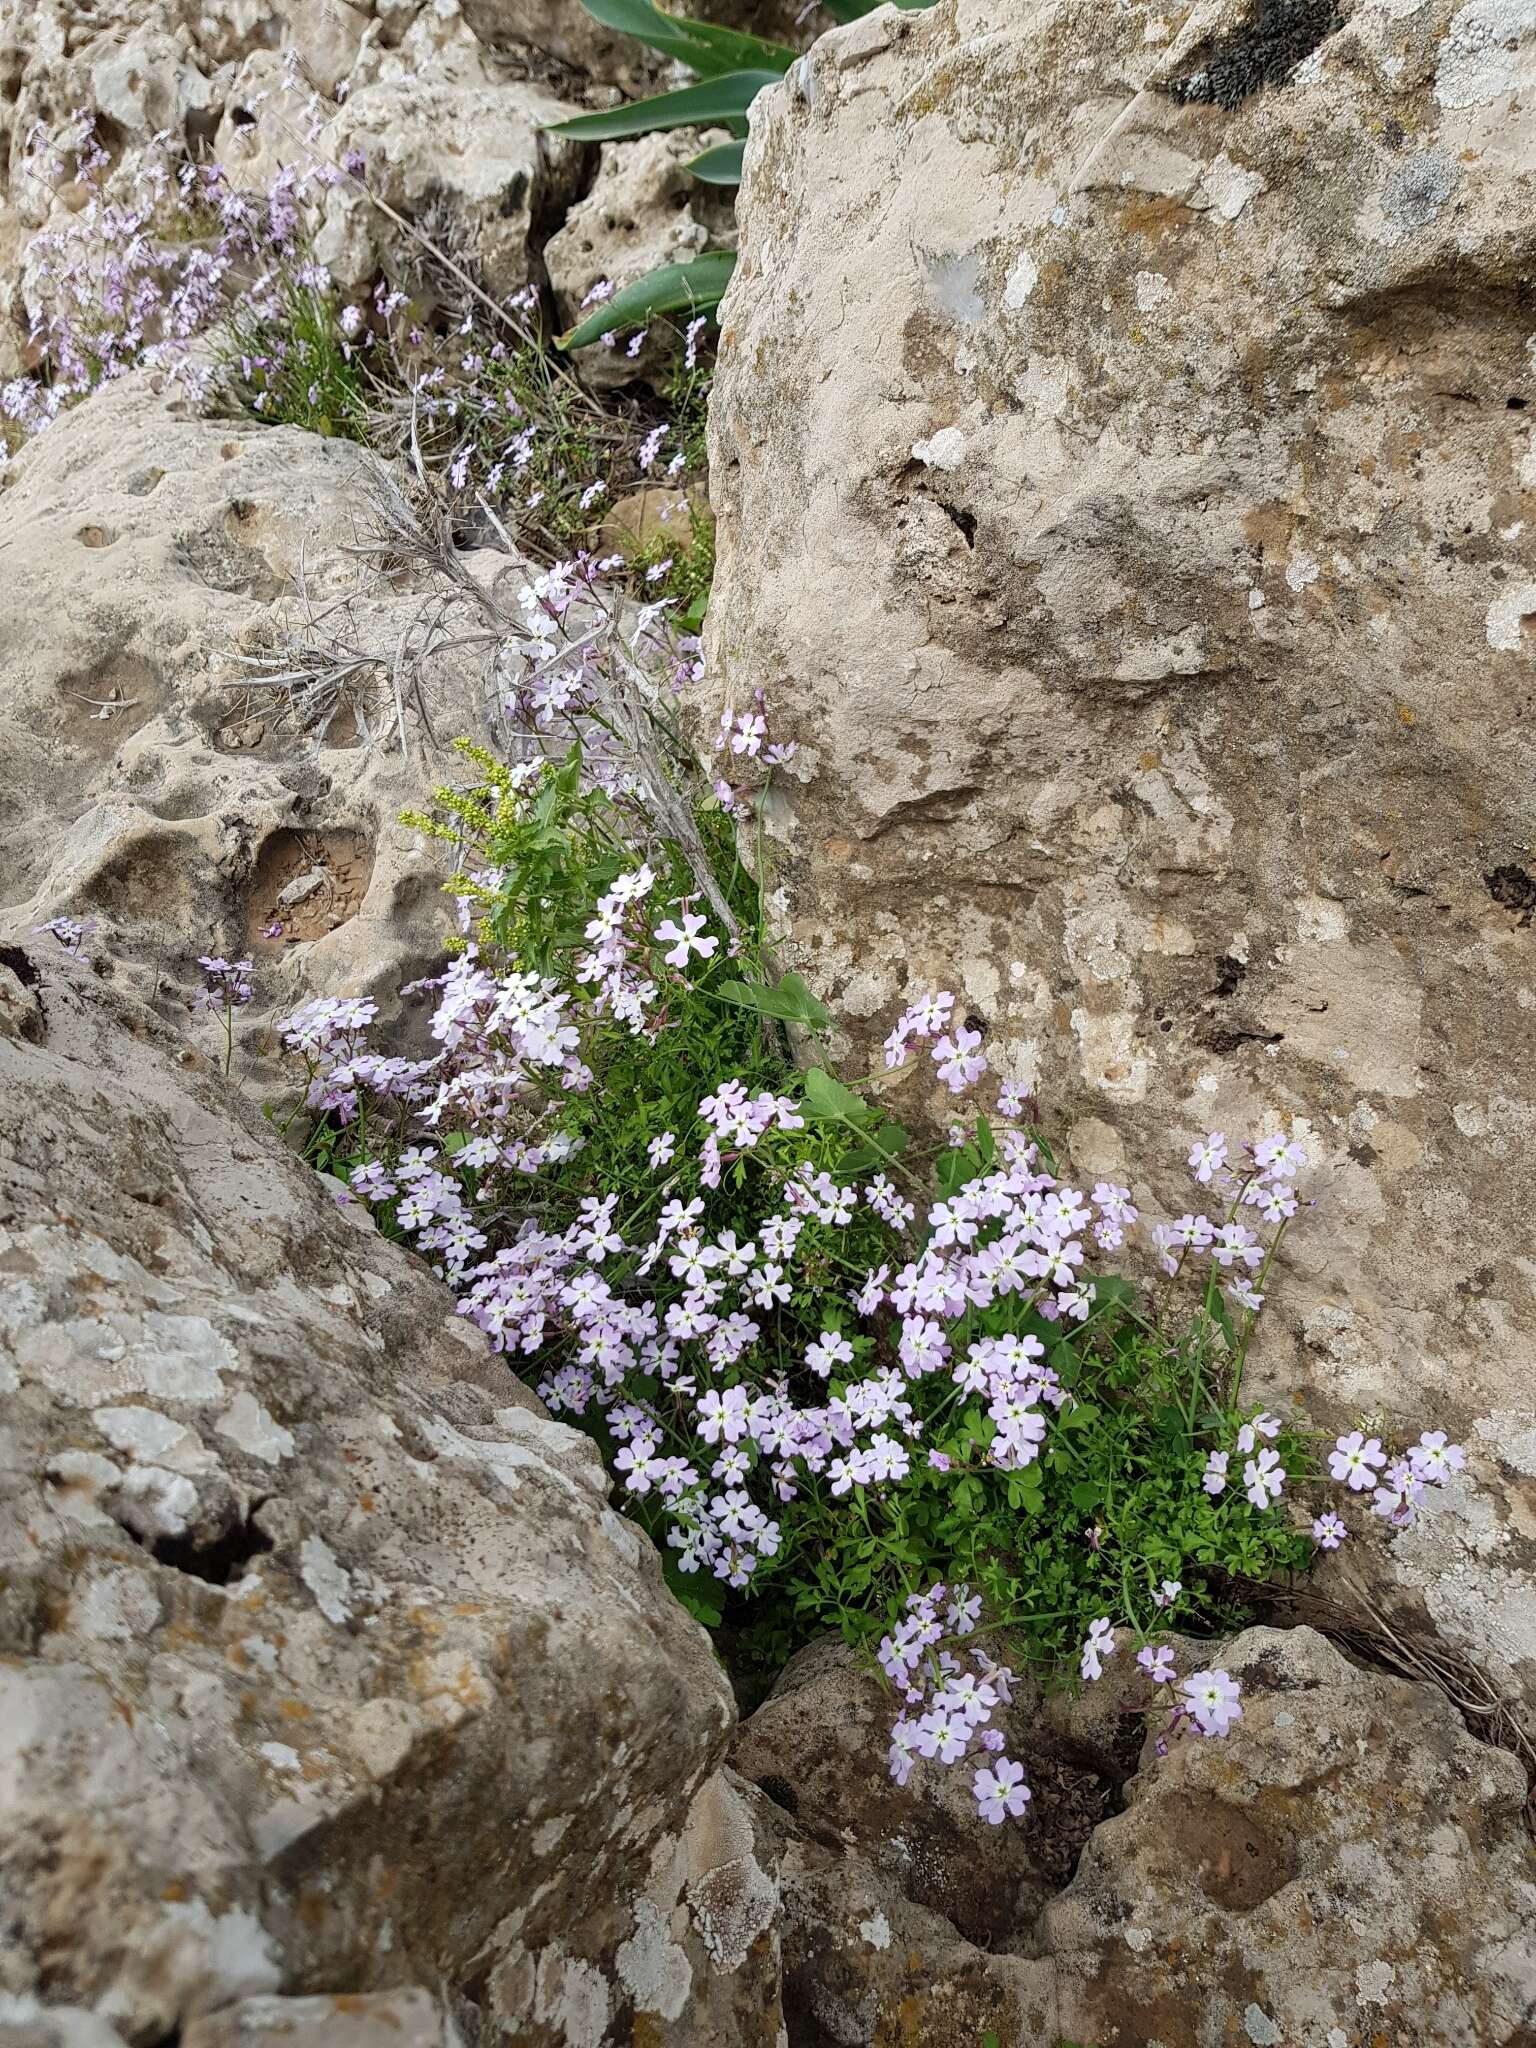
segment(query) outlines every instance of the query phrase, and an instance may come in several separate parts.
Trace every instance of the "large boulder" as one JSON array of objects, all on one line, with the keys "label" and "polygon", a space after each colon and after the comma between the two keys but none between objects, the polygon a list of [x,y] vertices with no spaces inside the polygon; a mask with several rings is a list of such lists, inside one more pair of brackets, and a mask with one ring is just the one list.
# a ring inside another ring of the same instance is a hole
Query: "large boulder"
[{"label": "large boulder", "polygon": [[[472,655],[433,661],[401,692],[405,732],[397,734],[392,657],[420,615],[426,583],[404,572],[387,582],[361,571],[352,549],[369,535],[371,495],[389,476],[355,444],[244,421],[203,417],[138,375],[103,389],[41,434],[8,469],[0,517],[0,928],[19,934],[60,914],[98,922],[87,950],[147,998],[183,1016],[201,981],[198,955],[254,956],[256,998],[237,1021],[241,1073],[271,1093],[275,1071],[251,1058],[270,1043],[272,1022],[313,993],[371,994],[384,1002],[440,959],[445,926],[441,862],[399,813],[451,775],[451,741],[483,726],[484,681]],[[323,687],[306,723],[289,691],[262,687],[262,674],[291,672],[336,643],[372,655],[327,703]],[[214,1043],[217,1020],[202,1019],[203,1043]]]},{"label": "large boulder", "polygon": [[894,1696],[865,1658],[832,1636],[813,1643],[790,1660],[767,1699],[740,1729],[732,1764],[791,1817],[804,1841],[859,1856],[917,1906],[942,1915],[970,1942],[1002,1946],[1028,1926],[1074,1871],[1081,1849],[1110,1801],[1109,1779],[1078,1761],[1047,1723],[1037,1687],[1022,1679],[1010,1709],[998,1710],[1009,1756],[1023,1763],[1032,1794],[1027,1824],[997,1828],[979,1816],[972,1786],[976,1764],[949,1766],[919,1759],[904,1788],[893,1782],[887,1762]]},{"label": "large boulder", "polygon": [[1536,668],[1536,373],[1528,286],[1536,261],[1536,9],[1489,0],[1109,6],[1089,0],[947,0],[925,15],[885,9],[825,38],[755,108],[711,422],[720,551],[709,648],[721,693],[741,704],[761,687],[799,751],[799,779],[777,778],[774,870],[784,954],[849,1023],[857,1071],[913,990],[952,985],[988,1030],[995,1064],[1035,1088],[1080,1170],[1146,1186],[1176,1215],[1190,1205],[1178,1161],[1195,1133],[1289,1124],[1318,1162],[1320,1207],[1291,1234],[1252,1391],[1307,1394],[1321,1420],[1367,1411],[1467,1435],[1482,1498],[1454,1488],[1396,1550],[1397,1572],[1443,1633],[1536,1700],[1536,1311],[1528,1258],[1536,1169],[1536,762],[1529,713]]},{"label": "large boulder", "polygon": [[[364,1994],[445,1990],[470,1999],[525,2048],[600,2048],[613,2013],[657,2012],[648,2040],[688,2041],[687,2001],[776,1998],[775,1871],[761,1866],[748,1798],[713,1778],[734,1720],[730,1692],[703,1632],[670,1597],[649,1542],[612,1511],[595,1446],[546,1415],[421,1265],[348,1212],[202,1060],[146,1012],[55,952],[7,946],[0,958],[0,1888],[0,2038],[96,2045],[108,2021],[138,2048],[181,2035],[202,2048],[298,2037],[368,2048],[390,2029],[437,2048],[433,1999],[373,2007]],[[13,2037],[38,2002],[88,2016]],[[343,1997],[351,2031],[308,2024],[322,1995]]]},{"label": "large boulder", "polygon": [[989,1947],[968,1940],[942,1915],[917,1903],[892,1866],[830,1842],[816,1820],[783,1823],[783,2006],[792,2041],[839,2048],[921,2041],[925,2048],[968,2048],[989,2035],[1003,2048],[1071,2041],[1135,2048],[1338,2048],[1339,2042],[1412,2042],[1415,2048],[1527,2048],[1536,2002],[1536,1861],[1522,1815],[1526,1776],[1514,1756],[1473,1740],[1443,1692],[1354,1667],[1314,1631],[1252,1629],[1211,1654],[1244,1685],[1244,1718],[1224,1740],[1173,1739],[1161,1757],[1150,1734],[1122,1813],[1096,1827],[1072,1882],[1031,1921]]}]

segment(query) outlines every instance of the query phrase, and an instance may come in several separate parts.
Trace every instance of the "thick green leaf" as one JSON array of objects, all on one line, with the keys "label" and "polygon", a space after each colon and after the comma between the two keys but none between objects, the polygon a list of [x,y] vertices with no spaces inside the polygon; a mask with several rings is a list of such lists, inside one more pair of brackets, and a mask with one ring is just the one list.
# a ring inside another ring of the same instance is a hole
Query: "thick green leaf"
[{"label": "thick green leaf", "polygon": [[788,973],[774,986],[728,981],[719,985],[713,992],[722,999],[781,1021],[804,1024],[820,1031],[830,1027],[829,1014],[797,974]]},{"label": "thick green leaf", "polygon": [[[882,0],[822,0],[822,4],[835,21],[842,24],[854,21],[873,11]],[[922,11],[935,4],[937,0],[893,0],[896,6],[907,11]]]},{"label": "thick green leaf", "polygon": [[974,1147],[969,1145],[940,1152],[935,1162],[935,1175],[942,1199],[949,1201],[982,1171],[980,1159]]},{"label": "thick green leaf", "polygon": [[759,68],[734,71],[674,91],[598,113],[588,114],[551,125],[550,132],[578,140],[597,141],[627,138],[646,133],[688,126],[706,127],[723,124],[743,133],[746,110],[763,87],[775,83],[779,74]]},{"label": "thick green leaf", "polygon": [[691,20],[667,13],[649,0],[582,0],[585,10],[604,25],[633,36],[658,52],[679,59],[705,78],[744,68],[761,67],[782,76],[798,53],[790,47],[710,23]]},{"label": "thick green leaf", "polygon": [[815,1068],[806,1073],[803,1094],[803,1108],[809,1117],[859,1121],[867,1117],[869,1113],[861,1097],[820,1068]]},{"label": "thick green leaf", "polygon": [[845,1177],[865,1173],[872,1168],[886,1166],[892,1158],[898,1157],[908,1141],[908,1132],[892,1122],[880,1125],[868,1144],[856,1145],[846,1152],[838,1162],[837,1171]]},{"label": "thick green leaf", "polygon": [[563,349],[580,348],[598,340],[604,332],[625,330],[644,325],[653,315],[679,311],[699,312],[712,310],[724,295],[736,263],[734,251],[711,251],[682,264],[664,266],[619,292],[576,327],[557,338],[557,346]]},{"label": "thick green leaf", "polygon": [[687,167],[695,177],[708,184],[726,186],[739,184],[742,175],[745,142],[738,140],[716,145],[690,160]]}]

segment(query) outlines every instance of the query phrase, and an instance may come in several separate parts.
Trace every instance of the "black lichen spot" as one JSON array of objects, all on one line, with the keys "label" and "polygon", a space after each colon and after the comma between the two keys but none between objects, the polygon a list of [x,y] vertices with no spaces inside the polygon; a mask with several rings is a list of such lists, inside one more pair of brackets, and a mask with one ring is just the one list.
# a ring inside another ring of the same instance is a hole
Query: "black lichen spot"
[{"label": "black lichen spot", "polygon": [[1301,62],[1345,24],[1337,0],[1256,0],[1244,24],[1200,49],[1187,72],[1168,83],[1167,92],[1179,103],[1213,104],[1230,110],[1264,87],[1283,83]]},{"label": "black lichen spot", "polygon": [[190,1536],[153,1538],[145,1545],[159,1562],[212,1585],[227,1586],[239,1579],[255,1559],[274,1550],[273,1541],[251,1519],[258,1501],[246,1517],[233,1519],[216,1537],[200,1539]]},{"label": "black lichen spot", "polygon": [[1522,926],[1529,927],[1536,916],[1536,877],[1526,870],[1514,864],[1505,864],[1485,874],[1484,881],[1494,902],[1517,913]]},{"label": "black lichen spot", "polygon": [[1235,994],[1247,972],[1246,964],[1231,955],[1218,956],[1216,963],[1217,978],[1211,993],[1215,998],[1227,998]]},{"label": "black lichen spot", "polygon": [[792,1815],[798,1814],[799,1798],[793,1787],[778,1774],[766,1774],[757,1781],[760,1790],[775,1804]]},{"label": "black lichen spot", "polygon": [[23,986],[30,989],[38,986],[41,978],[39,969],[20,946],[6,945],[0,947],[0,965],[9,969]]}]

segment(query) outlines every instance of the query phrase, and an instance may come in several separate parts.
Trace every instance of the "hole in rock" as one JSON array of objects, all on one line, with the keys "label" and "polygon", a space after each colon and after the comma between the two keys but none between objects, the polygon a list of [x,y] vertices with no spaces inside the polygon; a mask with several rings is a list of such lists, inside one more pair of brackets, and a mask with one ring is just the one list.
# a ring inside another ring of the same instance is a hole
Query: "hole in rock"
[{"label": "hole in rock", "polygon": [[940,499],[940,508],[947,516],[963,537],[968,547],[974,547],[977,524],[977,520],[974,514],[962,508],[958,508]]},{"label": "hole in rock", "polygon": [[1508,862],[1484,874],[1485,885],[1494,901],[1517,914],[1522,927],[1529,927],[1536,912],[1536,879],[1528,870]]},{"label": "hole in rock", "polygon": [[146,1546],[159,1562],[212,1585],[226,1586],[240,1578],[255,1559],[274,1550],[273,1542],[248,1517],[234,1521],[214,1539],[200,1539],[192,1536],[155,1538]]},{"label": "hole in rock", "polygon": [[364,832],[355,829],[303,830],[284,828],[268,836],[258,855],[245,913],[245,945],[254,952],[270,954],[284,946],[316,940],[354,918],[364,899],[372,876],[373,848]]},{"label": "hole in rock", "polygon": [[797,1814],[799,1809],[799,1798],[793,1787],[779,1775],[770,1773],[757,1780],[759,1788],[773,1803],[792,1815]]},{"label": "hole in rock", "polygon": [[41,978],[40,970],[20,946],[4,945],[0,947],[0,965],[10,970],[24,987],[31,989],[38,986]]},{"label": "hole in rock", "polygon": [[1283,1042],[1284,1033],[1221,1027],[1210,1025],[1199,1028],[1195,1033],[1196,1041],[1205,1049],[1219,1055],[1231,1054],[1244,1044],[1271,1045]]},{"label": "hole in rock", "polygon": [[1227,1911],[1249,1913],[1289,1883],[1296,1874],[1294,1851],[1258,1825],[1249,1811],[1208,1794],[1190,1793],[1181,1799],[1171,1825],[1153,1853],[1170,1858],[1170,1874],[1186,1881],[1191,1875],[1207,1898]]},{"label": "hole in rock", "polygon": [[1228,998],[1236,992],[1247,972],[1246,964],[1230,955],[1218,956],[1216,963],[1217,978],[1211,994],[1219,998]]},{"label": "hole in rock", "polygon": [[1525,410],[1528,402],[1523,396],[1513,395],[1506,400],[1507,409],[1517,411]]},{"label": "hole in rock", "polygon": [[58,706],[56,733],[70,743],[98,754],[108,754],[163,709],[169,693],[157,670],[140,655],[125,650],[108,653],[84,669],[64,675],[57,686]]},{"label": "hole in rock", "polygon": [[1243,23],[1203,44],[1182,76],[1170,81],[1166,90],[1176,102],[1216,105],[1229,110],[1267,86],[1283,84],[1300,63],[1345,24],[1335,0],[1254,0]]}]

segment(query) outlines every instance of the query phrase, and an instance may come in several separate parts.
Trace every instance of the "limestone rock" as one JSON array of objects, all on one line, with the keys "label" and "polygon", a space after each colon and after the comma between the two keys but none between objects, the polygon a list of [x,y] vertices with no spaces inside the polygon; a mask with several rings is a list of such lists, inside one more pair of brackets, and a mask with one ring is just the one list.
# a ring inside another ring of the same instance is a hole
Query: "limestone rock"
[{"label": "limestone rock", "polygon": [[[482,1985],[512,1955],[535,1958],[533,1976],[498,1979],[502,2020],[528,2048],[562,2048],[620,1963],[600,1948],[560,2001],[558,1947],[675,1868],[699,1884],[751,1844],[740,1826],[722,1857],[678,1849],[693,1796],[719,1763],[733,1712],[705,1634],[666,1593],[655,1552],[607,1506],[607,1483],[592,1443],[549,1419],[418,1262],[352,1223],[269,1127],[150,1015],[59,955],[11,947],[6,970],[31,999],[34,1025],[0,1041],[0,1753],[0,1985],[10,1999],[82,2007],[143,2048],[185,2025],[189,2043],[271,2038],[257,2006],[199,2037],[191,2023],[246,2000],[396,1992],[404,1985]],[[768,1929],[765,1880],[745,1873],[695,1918],[700,1941],[749,1946]]]},{"label": "limestone rock", "polygon": [[[313,993],[373,994],[385,1001],[440,959],[444,926],[438,858],[398,814],[449,773],[451,740],[480,728],[483,688],[474,664],[433,664],[422,701],[407,704],[407,757],[386,733],[394,718],[387,664],[358,677],[362,694],[308,731],[285,712],[282,694],[256,687],[249,657],[277,655],[289,627],[304,638],[300,575],[314,607],[330,608],[360,586],[357,562],[345,551],[365,533],[375,465],[356,445],[244,422],[197,417],[137,376],[104,389],[50,427],[13,464],[0,503],[0,560],[6,588],[0,644],[0,926],[17,936],[59,913],[100,920],[88,952],[184,1019],[199,982],[198,955],[254,956],[256,999],[237,1021],[238,1072],[272,1096],[276,1070],[256,1057],[270,1048],[271,1023]],[[390,653],[422,600],[406,585],[370,591],[353,621],[354,643]],[[283,901],[300,877],[307,877],[305,901]],[[210,1048],[217,1033],[208,1018],[195,1027]],[[364,746],[358,718],[380,737]]]},{"label": "limestone rock", "polygon": [[742,1727],[733,1756],[733,1765],[794,1818],[801,1833],[811,1841],[848,1850],[888,1876],[911,1902],[941,1914],[972,1942],[994,1946],[1026,1927],[1072,1873],[1083,1844],[1106,1806],[1107,1787],[1100,1778],[1031,1738],[1041,1709],[1036,1689],[1024,1683],[1007,1723],[1008,1753],[1024,1763],[1033,1795],[1027,1825],[995,1827],[979,1818],[971,1786],[975,1768],[918,1761],[905,1788],[894,1785],[886,1762],[893,1698],[839,1638],[829,1636],[794,1656],[768,1699]]},{"label": "limestone rock", "polygon": [[1175,1741],[1166,1759],[1149,1758],[1129,1789],[1128,1811],[1097,1829],[1072,1886],[1043,1913],[1037,1938],[1054,1959],[1064,2031],[1080,2040],[1177,2041],[1210,2048],[1238,2039],[1308,2048],[1360,2037],[1412,2040],[1417,2048],[1503,2047],[1528,2041],[1536,2002],[1536,1860],[1520,1814],[1528,1787],[1517,1759],[1473,1740],[1448,1700],[1434,1688],[1357,1670],[1314,1631],[1255,1629],[1226,1646],[1218,1661],[1245,1685],[1244,1722],[1224,1741]]},{"label": "limestone rock", "polygon": [[182,2048],[463,2048],[462,2037],[440,2001],[422,1989],[378,1993],[297,1998],[266,1997],[246,1999],[211,2016],[193,2021],[181,2034]]},{"label": "limestone rock", "polygon": [[1235,2041],[1315,2048],[1368,2039],[1414,2042],[1416,2048],[1524,2048],[1536,2006],[1536,1860],[1523,1822],[1524,1774],[1514,1757],[1473,1740],[1443,1693],[1355,1668],[1313,1631],[1253,1629],[1209,1655],[1244,1683],[1244,1718],[1224,1741],[1175,1740],[1160,1758],[1149,1738],[1123,1812],[1095,1829],[1074,1879],[1035,1919],[989,1950],[965,1940],[949,1920],[916,1904],[893,1868],[816,1838],[817,1822],[783,1821],[783,2004],[791,2039],[847,2047],[919,2039],[926,2048],[969,2048],[990,2032],[1002,2048],[1068,2040],[1140,2048],[1226,2048]]},{"label": "limestone rock", "polygon": [[1477,1486],[1453,1488],[1394,1551],[1396,1573],[1442,1633],[1536,1703],[1536,1309],[1526,1268],[1536,1177],[1535,773],[1527,706],[1536,674],[1536,365],[1522,283],[1536,264],[1536,12],[1496,0],[1285,7],[1259,28],[1242,0],[1109,8],[1083,0],[955,0],[923,15],[881,11],[826,37],[755,108],[711,427],[720,560],[710,612],[712,674],[737,703],[764,688],[801,771],[776,783],[784,957],[851,1026],[853,1071],[863,1071],[905,996],[945,985],[986,1025],[995,1067],[1032,1086],[1081,1172],[1135,1183],[1156,1215],[1189,1207],[1180,1161],[1195,1133],[1292,1127],[1318,1162],[1319,1209],[1290,1235],[1251,1378],[1254,1397],[1304,1394],[1319,1421],[1372,1411],[1468,1437]]},{"label": "limestone rock", "polygon": [[396,277],[421,274],[425,260],[420,246],[370,200],[371,192],[465,268],[491,297],[504,301],[529,283],[534,271],[531,238],[536,221],[559,217],[576,193],[586,147],[543,130],[576,110],[532,86],[453,86],[410,82],[372,84],[351,96],[321,135],[322,150],[338,162],[355,150],[365,157],[367,193],[346,180],[329,189],[314,251],[344,292],[366,291],[382,264]]},{"label": "limestone rock", "polygon": [[709,521],[708,497],[700,484],[684,488],[663,484],[647,484],[624,493],[615,500],[597,535],[600,550],[626,552],[657,541],[674,542],[680,549],[690,543],[695,519]]},{"label": "limestone rock", "polygon": [[517,62],[533,54],[600,87],[617,88],[627,96],[638,97],[663,89],[664,62],[634,39],[600,23],[575,0],[464,0],[464,18],[476,38],[494,55]]},{"label": "limestone rock", "polygon": [[[599,22],[575,0],[463,0],[463,11],[470,28],[489,50],[517,65],[539,57],[597,88],[619,89],[626,97],[639,97],[685,82],[687,75],[636,40]],[[826,19],[796,0],[682,0],[666,11],[696,18],[801,48],[824,25]]]},{"label": "limestone rock", "polygon": [[727,1769],[703,1785],[676,1840],[659,1848],[642,1883],[592,1907],[534,1954],[515,1946],[487,1982],[489,2023],[509,2025],[511,2040],[522,2040],[516,2025],[525,2017],[566,2029],[561,2041],[632,2042],[645,2048],[697,2048],[697,2044],[730,2044],[730,2048],[785,2048],[780,1991],[780,1835],[776,1811],[762,1795]]},{"label": "limestone rock", "polygon": [[[726,139],[724,130],[673,130],[601,146],[601,161],[590,191],[571,208],[562,227],[549,239],[544,254],[561,328],[570,328],[587,316],[583,303],[593,286],[604,280],[620,291],[663,265],[687,261],[708,249],[734,246],[731,194],[701,183],[687,171],[687,162],[712,142]],[[676,357],[675,327],[685,315],[658,324],[637,357],[628,355],[626,329],[613,349],[594,344],[576,354],[583,377],[597,390],[613,389],[653,374]]]}]

